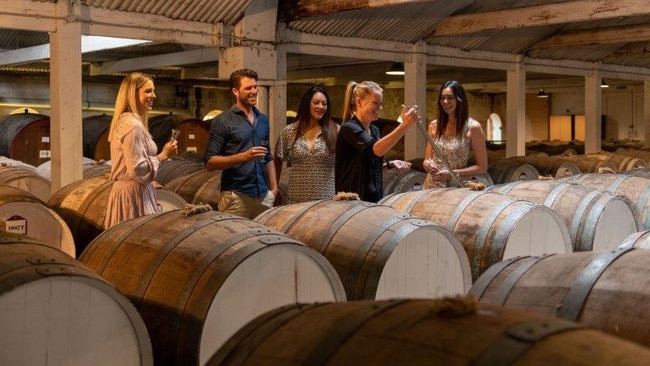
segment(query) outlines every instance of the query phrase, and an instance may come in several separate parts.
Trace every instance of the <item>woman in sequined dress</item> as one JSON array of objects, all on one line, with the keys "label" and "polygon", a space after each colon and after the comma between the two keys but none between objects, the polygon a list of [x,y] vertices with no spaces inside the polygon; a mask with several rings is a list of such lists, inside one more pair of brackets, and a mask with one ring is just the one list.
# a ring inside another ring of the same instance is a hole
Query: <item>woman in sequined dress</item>
[{"label": "woman in sequined dress", "polygon": [[286,197],[282,197],[282,203],[296,203],[324,199],[332,199],[335,193],[334,170],[336,140],[339,126],[331,120],[330,98],[326,90],[320,86],[313,86],[305,92],[297,112],[296,121],[286,126],[281,133],[275,146],[274,160],[276,169],[276,176],[280,185],[283,163],[289,168],[284,171],[285,176],[288,175],[288,186],[286,192]]},{"label": "woman in sequined dress", "polygon": [[[463,87],[458,81],[451,80],[442,85],[439,92],[438,105],[438,118],[429,124],[428,131],[439,150],[443,153],[450,164],[454,172],[461,176],[481,175],[487,172],[487,154],[485,136],[482,128],[479,122],[469,116],[469,110],[467,96]],[[422,188],[436,188],[449,186],[451,178],[450,172],[446,169],[431,147],[427,143],[423,165],[428,174]],[[472,161],[472,165],[467,165]]]}]

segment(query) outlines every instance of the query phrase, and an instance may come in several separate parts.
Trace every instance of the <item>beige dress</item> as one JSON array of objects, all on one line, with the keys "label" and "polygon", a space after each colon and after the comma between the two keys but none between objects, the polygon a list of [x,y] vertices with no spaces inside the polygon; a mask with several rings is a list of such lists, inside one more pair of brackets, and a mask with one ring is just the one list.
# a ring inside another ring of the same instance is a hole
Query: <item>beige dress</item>
[{"label": "beige dress", "polygon": [[158,212],[159,210],[157,203],[155,190],[152,184],[156,176],[160,163],[157,157],[157,146],[137,115],[130,113],[123,113],[118,120],[113,139],[110,144],[112,165],[110,179],[114,181],[109,197],[104,225],[108,228],[122,221]]},{"label": "beige dress", "polygon": [[[449,137],[438,137],[434,139],[435,144],[441,152],[447,159],[453,169],[461,169],[467,167],[468,162],[472,153],[471,142],[466,133],[462,133],[462,137],[453,136]],[[423,189],[448,187],[450,182],[433,181],[431,173],[427,173],[423,186]],[[440,159],[434,158],[434,165],[439,169],[446,169]]]}]

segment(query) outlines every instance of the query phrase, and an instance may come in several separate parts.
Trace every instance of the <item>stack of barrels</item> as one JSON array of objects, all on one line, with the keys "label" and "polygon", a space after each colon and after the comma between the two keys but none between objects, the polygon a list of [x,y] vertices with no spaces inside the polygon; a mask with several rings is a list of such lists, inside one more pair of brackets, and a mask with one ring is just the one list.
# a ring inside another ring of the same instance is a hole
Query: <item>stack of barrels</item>
[{"label": "stack of barrels", "polygon": [[[173,159],[162,162],[157,179],[164,189],[157,190],[163,211],[104,228],[103,223],[111,182],[107,177],[110,164],[84,163],[84,179],[37,198],[35,183],[0,186],[0,212],[6,231],[0,231],[0,273],[13,286],[0,286],[0,344],[16,345],[21,352],[0,352],[0,364],[44,363],[46,358],[60,364],[192,365],[269,364],[360,364],[369,362],[399,364],[569,364],[604,365],[616,363],[645,364],[649,358],[650,309],[643,305],[650,292],[643,279],[650,265],[649,179],[622,171],[642,171],[641,164],[604,154],[586,159],[611,164],[609,173],[585,172],[571,159],[536,162],[538,156],[507,160],[528,166],[490,171],[488,187],[412,189],[424,181],[425,172],[385,172],[385,198],[375,204],[340,195],[333,199],[277,206],[251,220],[216,211],[221,172],[208,172],[200,159]],[[180,122],[167,121],[159,123],[179,128]],[[65,334],[51,341],[46,334]],[[8,171],[27,168],[0,166]]]}]

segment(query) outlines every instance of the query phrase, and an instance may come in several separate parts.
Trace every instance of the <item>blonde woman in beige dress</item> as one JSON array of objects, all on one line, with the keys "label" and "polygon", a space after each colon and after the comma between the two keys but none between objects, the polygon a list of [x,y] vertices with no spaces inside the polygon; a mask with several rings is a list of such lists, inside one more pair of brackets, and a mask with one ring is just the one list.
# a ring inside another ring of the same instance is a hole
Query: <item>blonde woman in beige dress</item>
[{"label": "blonde woman in beige dress", "polygon": [[[459,82],[453,80],[441,85],[438,102],[438,118],[430,123],[428,131],[439,149],[445,156],[454,172],[461,176],[481,175],[487,172],[487,154],[485,136],[480,123],[474,119],[469,117],[469,110],[467,97],[464,89]],[[450,172],[444,166],[431,147],[427,143],[423,165],[427,173],[423,187],[424,189],[445,187],[449,185],[451,178]],[[468,164],[473,161],[472,165]]]},{"label": "blonde woman in beige dress", "polygon": [[114,183],[110,192],[104,226],[108,228],[125,220],[131,219],[154,213],[159,212],[156,197],[156,193],[153,184],[161,161],[165,160],[177,154],[177,141],[170,141],[164,146],[160,154],[157,154],[157,147],[148,130],[147,117],[153,106],[153,102],[156,97],[154,84],[152,79],[144,74],[132,73],[123,80],[116,99],[115,110],[110,127],[109,137],[112,165],[110,178]]}]

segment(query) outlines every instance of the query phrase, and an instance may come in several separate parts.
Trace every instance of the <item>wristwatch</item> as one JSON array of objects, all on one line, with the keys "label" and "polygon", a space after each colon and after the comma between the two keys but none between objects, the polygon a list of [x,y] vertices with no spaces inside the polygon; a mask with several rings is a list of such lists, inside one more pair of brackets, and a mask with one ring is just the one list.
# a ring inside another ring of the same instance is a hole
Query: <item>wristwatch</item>
[{"label": "wristwatch", "polygon": [[387,160],[386,165],[387,169],[391,169],[395,167],[393,163],[393,161],[389,160]]}]

